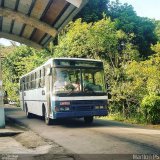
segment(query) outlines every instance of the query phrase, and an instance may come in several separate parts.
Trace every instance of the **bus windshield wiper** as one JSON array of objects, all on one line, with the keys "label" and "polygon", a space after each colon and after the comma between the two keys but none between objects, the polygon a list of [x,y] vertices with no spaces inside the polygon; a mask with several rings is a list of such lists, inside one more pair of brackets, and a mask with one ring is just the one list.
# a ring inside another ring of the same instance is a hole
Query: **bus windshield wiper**
[{"label": "bus windshield wiper", "polygon": [[95,91],[91,90],[86,90],[83,92],[90,93],[97,93]]},{"label": "bus windshield wiper", "polygon": [[70,94],[74,93],[74,90],[72,90],[68,93],[66,94],[68,95],[72,95]]}]

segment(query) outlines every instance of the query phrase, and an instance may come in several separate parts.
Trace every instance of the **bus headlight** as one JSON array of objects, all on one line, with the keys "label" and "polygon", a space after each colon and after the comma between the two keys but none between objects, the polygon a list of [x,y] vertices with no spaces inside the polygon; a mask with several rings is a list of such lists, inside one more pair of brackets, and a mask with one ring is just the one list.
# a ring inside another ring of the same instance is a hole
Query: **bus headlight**
[{"label": "bus headlight", "polygon": [[68,107],[60,107],[60,111],[69,111],[71,109]]},{"label": "bus headlight", "polygon": [[71,109],[69,107],[65,107],[65,111],[69,111]]},{"label": "bus headlight", "polygon": [[64,107],[60,107],[60,111],[65,111]]},{"label": "bus headlight", "polygon": [[100,109],[100,107],[99,106],[95,106],[95,109]]},{"label": "bus headlight", "polygon": [[105,107],[104,106],[100,106],[100,109],[105,109]]},{"label": "bus headlight", "polygon": [[95,109],[105,109],[105,106],[95,106]]}]

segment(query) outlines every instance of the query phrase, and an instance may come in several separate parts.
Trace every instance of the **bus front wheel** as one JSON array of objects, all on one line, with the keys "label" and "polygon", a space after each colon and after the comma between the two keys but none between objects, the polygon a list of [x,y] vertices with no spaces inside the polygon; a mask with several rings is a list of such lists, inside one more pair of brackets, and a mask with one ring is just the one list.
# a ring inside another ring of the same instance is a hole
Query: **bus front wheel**
[{"label": "bus front wheel", "polygon": [[32,114],[28,111],[28,108],[26,104],[25,110],[27,118],[32,118]]},{"label": "bus front wheel", "polygon": [[86,116],[88,117],[84,117],[84,120],[86,124],[91,124],[93,121],[93,116]]}]

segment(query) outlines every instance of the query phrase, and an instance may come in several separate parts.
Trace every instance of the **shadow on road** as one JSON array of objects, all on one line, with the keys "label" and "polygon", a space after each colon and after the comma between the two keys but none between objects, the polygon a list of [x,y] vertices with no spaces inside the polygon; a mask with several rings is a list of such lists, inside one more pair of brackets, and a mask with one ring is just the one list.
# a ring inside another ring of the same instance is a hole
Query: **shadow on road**
[{"label": "shadow on road", "polygon": [[[86,127],[87,128],[108,127],[112,127],[129,128],[143,128],[141,127],[129,124],[127,124],[119,122],[109,120],[95,119],[94,120],[92,124],[85,124],[85,123],[82,117],[81,119],[65,119],[53,120],[53,121],[52,125],[55,126],[55,125],[62,126],[68,128],[82,128]],[[25,113],[25,112],[22,111],[21,108],[6,106],[8,107],[5,107],[6,114],[9,118],[11,114],[12,116],[12,118],[16,120],[15,121],[21,122],[25,120],[27,120]],[[44,123],[44,119],[42,117],[34,115],[35,116],[31,119],[34,120],[39,120],[39,121]]]},{"label": "shadow on road", "polygon": [[136,139],[138,138],[129,137],[125,136],[125,137],[121,135],[115,135],[111,134],[113,135],[109,134],[111,135],[108,134],[108,136],[109,136],[114,140],[119,142],[126,143],[130,144],[131,146],[136,148],[140,150],[143,149],[144,151],[148,151],[144,154],[153,154],[158,155],[160,152],[160,148],[159,146],[154,144],[156,142],[146,143],[147,142],[143,140],[143,138],[140,140]]},{"label": "shadow on road", "polygon": [[94,119],[94,120],[92,124],[85,124],[84,120],[83,119],[83,118],[79,119],[65,119],[57,120],[52,124],[55,125],[60,125],[67,128],[80,128],[84,127],[82,128],[86,127],[89,128],[102,127],[100,128],[105,127],[114,127],[127,128],[131,128],[135,127],[135,126],[128,124],[126,124],[118,122],[108,120]]}]

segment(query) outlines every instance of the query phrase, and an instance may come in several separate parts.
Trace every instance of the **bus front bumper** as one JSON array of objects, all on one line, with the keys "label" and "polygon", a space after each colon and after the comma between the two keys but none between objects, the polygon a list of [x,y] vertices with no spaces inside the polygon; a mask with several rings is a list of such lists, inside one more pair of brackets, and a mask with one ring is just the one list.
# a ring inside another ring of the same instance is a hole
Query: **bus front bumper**
[{"label": "bus front bumper", "polygon": [[68,112],[70,111],[66,112],[67,111],[63,112],[58,112],[54,113],[54,119],[67,118],[79,118],[89,116],[106,116],[108,115],[108,111],[106,110],[94,110],[96,111],[92,110],[94,111],[74,111],[70,112],[72,111]]}]

